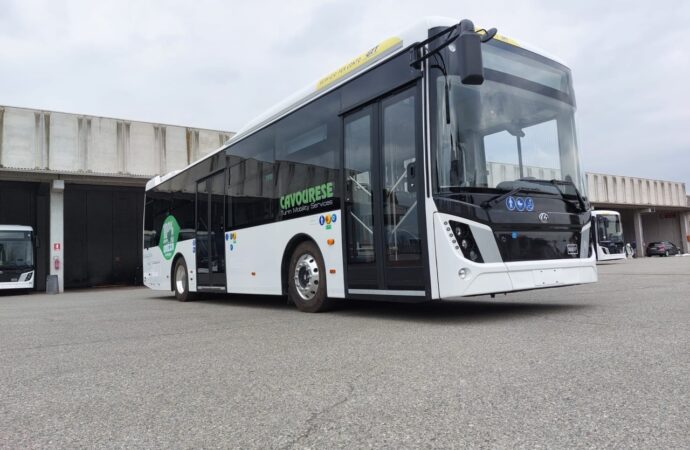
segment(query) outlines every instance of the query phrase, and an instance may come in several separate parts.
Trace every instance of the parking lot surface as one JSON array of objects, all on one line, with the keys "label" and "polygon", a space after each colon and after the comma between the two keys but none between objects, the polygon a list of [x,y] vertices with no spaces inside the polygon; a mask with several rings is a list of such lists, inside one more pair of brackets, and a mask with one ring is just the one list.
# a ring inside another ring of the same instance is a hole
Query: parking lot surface
[{"label": "parking lot surface", "polygon": [[244,448],[419,447],[605,447],[690,448],[690,257],[640,259],[600,266],[599,284],[478,298],[462,302],[414,305],[356,302],[328,314],[303,314],[278,297],[229,297],[180,304],[166,293],[139,288],[96,289],[49,295],[0,296],[0,446],[8,448],[45,447],[240,447]]}]

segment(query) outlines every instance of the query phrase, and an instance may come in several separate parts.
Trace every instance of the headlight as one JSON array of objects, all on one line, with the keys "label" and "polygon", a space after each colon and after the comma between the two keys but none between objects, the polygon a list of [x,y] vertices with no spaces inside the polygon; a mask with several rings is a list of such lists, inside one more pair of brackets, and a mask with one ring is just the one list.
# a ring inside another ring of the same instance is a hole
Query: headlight
[{"label": "headlight", "polygon": [[454,235],[465,258],[471,261],[479,263],[483,263],[483,258],[474,239],[470,228],[467,224],[451,221],[448,223]]}]

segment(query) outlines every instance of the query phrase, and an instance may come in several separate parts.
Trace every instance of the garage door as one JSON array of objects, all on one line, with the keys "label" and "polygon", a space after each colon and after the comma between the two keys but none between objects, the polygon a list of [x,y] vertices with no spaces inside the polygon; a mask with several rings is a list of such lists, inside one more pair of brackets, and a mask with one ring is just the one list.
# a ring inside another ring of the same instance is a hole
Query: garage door
[{"label": "garage door", "polygon": [[67,184],[65,192],[65,287],[69,288],[114,285],[132,285],[141,283],[142,227],[144,189]]},{"label": "garage door", "polygon": [[0,181],[0,224],[23,225],[32,226],[38,238],[39,246],[36,250],[35,259],[36,269],[35,290],[45,290],[45,286],[47,271],[49,239],[49,183],[39,183],[4,181]]},{"label": "garage door", "polygon": [[675,212],[657,212],[642,215],[643,229],[645,241],[647,243],[666,240],[670,241],[677,246],[682,246],[681,237],[679,213]]}]

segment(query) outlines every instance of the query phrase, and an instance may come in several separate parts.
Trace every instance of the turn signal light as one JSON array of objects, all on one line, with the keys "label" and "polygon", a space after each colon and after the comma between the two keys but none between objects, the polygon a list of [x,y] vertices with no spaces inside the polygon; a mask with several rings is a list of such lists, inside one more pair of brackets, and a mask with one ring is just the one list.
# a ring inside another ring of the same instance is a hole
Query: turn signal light
[{"label": "turn signal light", "polygon": [[327,244],[330,245],[334,245],[335,241],[335,240],[331,238],[327,240]]}]

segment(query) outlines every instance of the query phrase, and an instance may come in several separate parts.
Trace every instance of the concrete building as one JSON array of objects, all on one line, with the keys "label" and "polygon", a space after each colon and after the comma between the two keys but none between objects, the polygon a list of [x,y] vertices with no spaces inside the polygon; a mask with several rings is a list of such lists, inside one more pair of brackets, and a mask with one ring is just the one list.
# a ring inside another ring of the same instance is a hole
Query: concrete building
[{"label": "concrete building", "polygon": [[[32,225],[38,237],[36,285],[38,290],[45,290],[46,274],[58,275],[60,289],[115,284],[137,284],[141,282],[143,195],[146,181],[153,176],[179,169],[219,148],[233,133],[229,132],[30,109],[0,106],[0,224]],[[647,243],[658,240],[670,240],[689,252],[690,203],[683,183],[587,173],[587,181],[590,200],[597,209],[613,209],[621,212],[626,241]],[[487,166],[492,186],[504,179],[514,179],[519,172],[519,166],[489,162]],[[557,169],[525,167],[528,176],[547,179],[561,177]]]},{"label": "concrete building", "polygon": [[[588,196],[595,209],[606,209],[618,211],[621,215],[625,242],[641,243],[638,248],[644,249],[648,243],[663,240],[671,241],[686,253],[690,253],[690,199],[687,195],[684,183],[596,173],[587,173]],[[638,256],[644,256],[644,251],[637,251]]]},{"label": "concrete building", "polygon": [[181,168],[215,150],[233,135],[229,132],[39,110],[0,106],[0,223],[30,225],[38,236],[36,285],[39,290],[45,289],[46,274],[58,274],[60,287],[86,287],[98,285],[140,283],[144,183],[152,176]]}]

